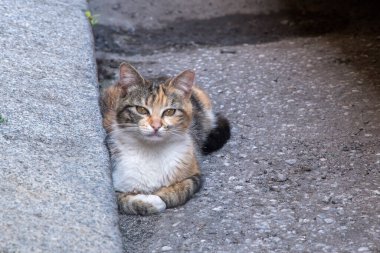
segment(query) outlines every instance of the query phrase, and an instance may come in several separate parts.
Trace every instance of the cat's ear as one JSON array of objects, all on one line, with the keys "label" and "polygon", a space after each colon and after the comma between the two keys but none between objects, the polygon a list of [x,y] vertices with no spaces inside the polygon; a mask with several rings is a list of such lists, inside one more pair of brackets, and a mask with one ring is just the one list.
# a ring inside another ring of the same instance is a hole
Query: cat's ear
[{"label": "cat's ear", "polygon": [[122,85],[123,88],[127,89],[132,86],[137,85],[144,84],[144,80],[143,78],[133,66],[125,62],[122,62],[119,68],[119,84]]},{"label": "cat's ear", "polygon": [[185,70],[174,78],[171,83],[171,85],[182,93],[185,98],[189,98],[191,94],[192,88],[194,84],[195,78],[195,72],[192,70]]}]

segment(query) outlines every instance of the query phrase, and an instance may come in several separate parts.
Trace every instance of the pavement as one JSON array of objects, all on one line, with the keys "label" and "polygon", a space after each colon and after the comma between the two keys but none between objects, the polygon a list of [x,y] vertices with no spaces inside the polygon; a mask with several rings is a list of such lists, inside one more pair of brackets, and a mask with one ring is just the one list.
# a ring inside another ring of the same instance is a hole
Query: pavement
[{"label": "pavement", "polygon": [[104,137],[98,105],[98,89],[91,28],[84,14],[88,4],[84,0],[66,1],[53,0],[49,1],[39,0],[2,0],[0,4],[0,117],[0,252],[121,252],[121,244],[116,205],[110,177],[108,154],[103,142]]},{"label": "pavement", "polygon": [[[222,112],[232,123],[232,138],[222,150],[203,158],[201,164],[205,184],[200,192],[184,206],[167,210],[160,215],[145,217],[120,215],[120,224],[125,252],[380,252],[380,23],[376,13],[379,4],[369,1],[311,1],[310,5],[299,1],[269,1],[272,6],[264,6],[263,1],[220,1],[219,5],[208,1],[189,6],[182,1],[108,1],[106,6],[99,0],[92,0],[89,7],[99,16],[99,23],[94,29],[100,84],[106,85],[116,78],[118,63],[128,61],[149,78],[173,75],[185,69],[195,69],[197,82],[210,93],[216,111]],[[283,4],[293,2],[294,10]]]}]

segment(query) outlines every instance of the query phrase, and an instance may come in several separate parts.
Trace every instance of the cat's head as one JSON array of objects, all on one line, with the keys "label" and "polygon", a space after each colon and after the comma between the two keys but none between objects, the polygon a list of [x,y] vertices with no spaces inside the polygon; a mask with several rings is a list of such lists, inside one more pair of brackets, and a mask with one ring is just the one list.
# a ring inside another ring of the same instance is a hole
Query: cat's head
[{"label": "cat's head", "polygon": [[168,79],[163,83],[156,83],[145,80],[138,72],[137,70],[127,63],[121,63],[119,70],[119,78],[118,82],[121,92],[117,110],[116,119],[117,127],[124,134],[143,141],[150,141],[155,142],[159,141],[183,139],[190,126],[192,118],[192,107],[190,99],[195,75],[193,71],[187,70],[173,78]]}]

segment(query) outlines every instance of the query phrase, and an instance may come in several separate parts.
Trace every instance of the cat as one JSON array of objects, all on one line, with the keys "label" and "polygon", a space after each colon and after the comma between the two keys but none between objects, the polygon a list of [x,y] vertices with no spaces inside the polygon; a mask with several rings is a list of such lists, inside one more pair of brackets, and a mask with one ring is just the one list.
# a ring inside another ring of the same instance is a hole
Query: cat
[{"label": "cat", "polygon": [[134,67],[127,63],[122,63],[119,68],[119,80],[111,86],[103,90],[100,102],[103,118],[103,126],[108,134],[106,140],[111,156],[113,184],[117,195],[119,209],[122,213],[131,214],[147,215],[159,213],[169,208],[181,205],[188,201],[201,187],[201,174],[197,157],[201,154],[208,154],[221,148],[230,137],[230,126],[228,120],[219,114],[213,114],[211,99],[201,88],[194,84],[195,74],[192,70],[187,70],[161,83],[145,80]]}]

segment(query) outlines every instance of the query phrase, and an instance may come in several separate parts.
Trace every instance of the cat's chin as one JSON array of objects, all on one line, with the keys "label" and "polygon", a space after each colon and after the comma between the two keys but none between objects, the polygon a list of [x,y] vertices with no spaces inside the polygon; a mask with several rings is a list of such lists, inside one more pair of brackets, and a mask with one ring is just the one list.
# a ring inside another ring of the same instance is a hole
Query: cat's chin
[{"label": "cat's chin", "polygon": [[166,139],[162,136],[156,135],[152,135],[150,136],[145,136],[145,140],[153,142],[159,142],[164,140]]}]

